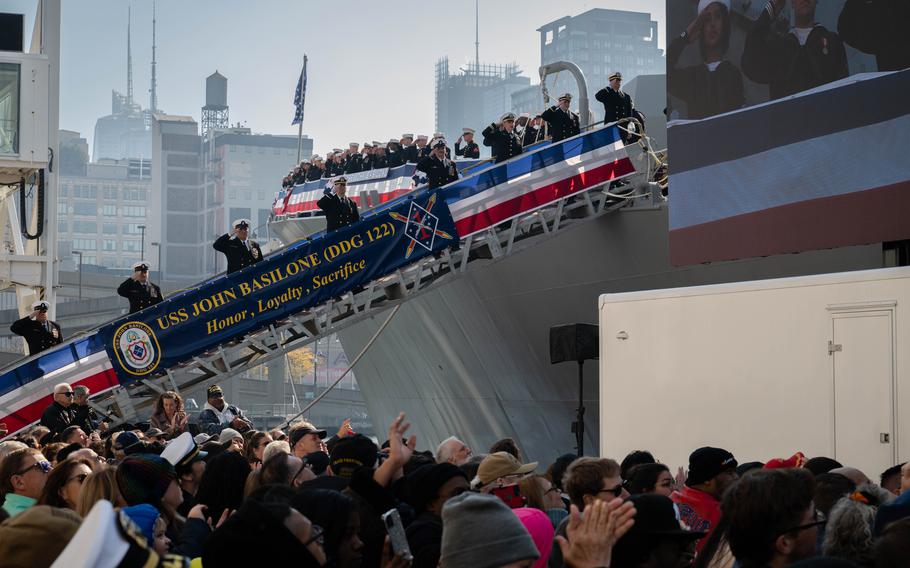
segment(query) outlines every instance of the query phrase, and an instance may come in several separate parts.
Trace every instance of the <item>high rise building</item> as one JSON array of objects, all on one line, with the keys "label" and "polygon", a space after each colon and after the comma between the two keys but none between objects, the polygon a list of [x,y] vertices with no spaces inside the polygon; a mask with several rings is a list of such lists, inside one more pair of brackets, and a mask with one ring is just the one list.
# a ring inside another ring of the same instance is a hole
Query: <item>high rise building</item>
[{"label": "high rise building", "polygon": [[97,119],[95,127],[92,156],[92,160],[97,162],[103,159],[119,160],[133,158],[141,158],[147,160],[151,158],[151,132],[146,127],[145,115],[139,105],[130,101],[128,97],[116,91],[112,91],[112,114]]}]

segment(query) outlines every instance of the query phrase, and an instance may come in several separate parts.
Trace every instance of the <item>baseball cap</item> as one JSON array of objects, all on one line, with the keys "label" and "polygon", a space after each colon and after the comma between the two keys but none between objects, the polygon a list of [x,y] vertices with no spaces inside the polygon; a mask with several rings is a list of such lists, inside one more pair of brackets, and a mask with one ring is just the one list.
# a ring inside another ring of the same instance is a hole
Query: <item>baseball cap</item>
[{"label": "baseball cap", "polygon": [[700,484],[709,481],[722,472],[729,470],[735,470],[738,464],[734,456],[728,451],[723,449],[711,447],[703,447],[693,451],[689,458],[689,471],[686,484],[690,486]]},{"label": "baseball cap", "polygon": [[378,449],[371,439],[361,434],[356,434],[339,439],[333,446],[330,455],[330,463],[334,474],[348,477],[352,474],[353,470],[362,467],[373,467],[376,462]]},{"label": "baseball cap", "polygon": [[130,431],[125,431],[116,436],[113,446],[114,450],[125,450],[135,445],[140,443],[140,440],[134,432]]},{"label": "baseball cap", "polygon": [[506,452],[495,452],[484,458],[479,467],[477,473],[477,478],[485,485],[494,481],[498,478],[513,475],[518,475],[531,473],[537,468],[538,462],[534,462],[523,464],[514,456]]},{"label": "baseball cap", "polygon": [[292,449],[305,435],[312,433],[317,435],[321,439],[325,439],[327,435],[327,431],[323,429],[318,429],[309,425],[303,425],[305,426],[293,427],[291,428],[288,434],[288,441]]},{"label": "baseball cap", "polygon": [[210,398],[220,395],[223,396],[223,391],[219,385],[210,385],[207,390],[207,397]]}]

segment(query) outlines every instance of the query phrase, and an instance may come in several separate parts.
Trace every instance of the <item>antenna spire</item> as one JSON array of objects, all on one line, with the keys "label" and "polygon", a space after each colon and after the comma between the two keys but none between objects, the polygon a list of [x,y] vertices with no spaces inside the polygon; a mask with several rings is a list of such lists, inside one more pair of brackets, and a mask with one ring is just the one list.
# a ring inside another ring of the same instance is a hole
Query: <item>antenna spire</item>
[{"label": "antenna spire", "polygon": [[133,89],[132,68],[131,45],[131,3],[128,8],[127,46],[127,101],[129,106],[132,107],[133,103]]},{"label": "antenna spire", "polygon": [[479,0],[475,0],[475,70],[479,70],[479,4]]},{"label": "antenna spire", "polygon": [[156,21],[157,3],[156,0],[153,4],[153,26],[151,72],[150,99],[150,105],[149,110],[152,114],[157,112],[157,91],[156,68]]}]

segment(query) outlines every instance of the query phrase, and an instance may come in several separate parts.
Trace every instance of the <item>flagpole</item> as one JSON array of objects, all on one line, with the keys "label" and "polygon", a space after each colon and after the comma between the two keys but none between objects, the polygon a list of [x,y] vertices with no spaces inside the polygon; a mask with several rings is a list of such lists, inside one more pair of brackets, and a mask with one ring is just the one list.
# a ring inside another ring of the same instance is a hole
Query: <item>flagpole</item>
[{"label": "flagpole", "polygon": [[[299,164],[301,160],[302,142],[302,118],[298,124],[298,139],[297,156],[297,160],[295,166]],[[304,55],[304,70],[306,69],[307,57],[308,56]]]}]

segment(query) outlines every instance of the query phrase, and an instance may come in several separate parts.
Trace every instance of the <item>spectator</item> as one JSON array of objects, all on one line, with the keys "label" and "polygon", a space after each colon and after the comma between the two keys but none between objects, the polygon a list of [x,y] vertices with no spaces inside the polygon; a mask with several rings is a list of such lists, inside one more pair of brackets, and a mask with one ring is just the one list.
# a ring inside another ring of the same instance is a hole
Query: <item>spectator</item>
[{"label": "spectator", "polygon": [[626,488],[631,495],[644,494],[658,494],[670,498],[674,490],[674,481],[669,469],[666,465],[658,463],[645,463],[631,468],[625,482]]},{"label": "spectator", "polygon": [[269,436],[270,435],[273,441],[287,441],[287,435],[282,429],[278,428],[274,428],[269,431]]},{"label": "spectator", "polygon": [[68,383],[60,383],[55,386],[53,390],[53,403],[45,409],[40,420],[41,425],[47,427],[50,432],[57,435],[73,422],[75,417],[75,410],[71,408],[73,400],[74,394],[73,390]]},{"label": "spectator", "polygon": [[906,25],[910,18],[910,3],[898,0],[845,0],[838,21],[838,32],[845,42],[860,51],[875,55],[878,71],[895,71],[910,67],[910,38],[906,33]]},{"label": "spectator", "polygon": [[665,567],[690,566],[693,558],[696,541],[704,537],[706,533],[681,527],[676,517],[672,501],[664,495],[650,494],[632,495],[629,501],[634,505],[635,513],[634,523],[625,535],[618,539],[612,553],[613,565],[628,568],[633,568],[658,566]]},{"label": "spectator", "polygon": [[248,483],[244,493],[251,494],[258,485],[279,484],[286,485],[296,490],[304,482],[314,478],[313,474],[308,474],[307,462],[302,459],[286,453],[275,453],[258,469],[257,483],[252,485]]},{"label": "spectator", "polygon": [[465,493],[449,500],[442,509],[443,533],[440,554],[440,566],[447,568],[491,568],[505,566],[520,567],[530,567],[540,556],[533,540],[518,518],[501,500],[491,496],[472,493]]},{"label": "spectator", "polygon": [[540,556],[533,564],[533,568],[546,568],[554,540],[554,527],[545,512],[535,508],[524,507],[515,509],[513,511],[531,537]]},{"label": "spectator", "polygon": [[817,476],[823,473],[827,473],[834,469],[843,467],[842,464],[831,458],[821,456],[808,459],[803,467],[808,470],[814,475]]},{"label": "spectator", "polygon": [[359,536],[360,528],[360,515],[352,499],[347,495],[334,491],[318,489],[309,489],[301,492],[292,498],[291,505],[322,530],[322,546],[327,559],[327,564],[339,568],[359,568],[362,561],[364,545]]},{"label": "spectator", "polygon": [[100,456],[92,448],[83,448],[77,444],[71,444],[61,450],[58,454],[59,461],[63,461],[69,459],[86,459],[91,463],[94,471],[103,464],[107,463],[105,459]]},{"label": "spectator", "polygon": [[880,477],[880,486],[896,496],[900,495],[901,479],[901,470],[906,462],[891,467],[885,470]]},{"label": "spectator", "polygon": [[568,516],[568,512],[560,494],[560,490],[544,475],[533,475],[522,479],[519,483],[520,491],[526,500],[526,506],[543,511],[548,517],[554,529]]},{"label": "spectator", "polygon": [[187,413],[185,412],[183,399],[179,394],[173,391],[167,391],[159,395],[155,403],[154,411],[150,419],[150,423],[151,427],[159,429],[163,431],[165,439],[169,440],[175,438],[187,430],[189,419]]},{"label": "spectator", "polygon": [[207,390],[207,401],[199,417],[199,426],[206,434],[216,435],[226,428],[230,428],[242,432],[252,428],[252,421],[245,417],[240,409],[233,405],[229,405],[225,402],[223,391],[219,385],[210,385]]},{"label": "spectator", "polygon": [[876,568],[906,568],[907,559],[910,558],[910,517],[889,525],[875,545],[874,556]]},{"label": "spectator", "polygon": [[56,464],[57,460],[57,456],[58,452],[64,449],[68,445],[62,442],[55,442],[44,445],[42,453],[48,460],[52,465]]},{"label": "spectator", "polygon": [[[43,505],[33,507],[0,525],[0,563],[6,568],[42,568],[55,565],[55,561],[79,529],[82,519],[71,511]],[[62,566],[76,566],[70,563]]]},{"label": "spectator", "polygon": [[288,442],[291,448],[291,453],[298,457],[302,457],[310,453],[322,450],[321,441],[325,439],[327,434],[326,430],[318,428],[312,424],[306,421],[300,421],[291,426],[288,436]]},{"label": "spectator", "polygon": [[330,453],[330,466],[334,475],[348,478],[352,477],[356,469],[364,467],[372,469],[377,460],[378,449],[372,441],[360,433],[340,439],[333,446]]},{"label": "spectator", "polygon": [[264,463],[270,459],[274,455],[278,453],[284,453],[291,454],[290,444],[285,440],[275,440],[267,445],[263,453],[262,461]]},{"label": "spectator", "polygon": [[[548,469],[548,474],[554,485],[563,493],[565,493],[564,478],[567,468],[579,457],[575,454],[571,453],[567,453],[558,457]],[[563,500],[567,502],[567,497]]]},{"label": "spectator", "polygon": [[170,552],[171,542],[166,533],[167,524],[166,521],[156,508],[148,504],[141,504],[122,508],[122,512],[128,516],[132,522],[133,521],[143,534],[149,547],[153,549],[159,555],[164,555]]},{"label": "spectator", "polygon": [[510,454],[520,461],[524,460],[514,439],[510,438],[505,438],[500,440],[499,440],[492,445],[489,451],[490,454],[498,452],[505,452]]},{"label": "spectator", "polygon": [[848,70],[846,55],[843,43],[837,34],[826,29],[815,21],[816,0],[804,0],[793,4],[794,27],[785,32],[776,31],[774,23],[786,4],[786,0],[769,0],[748,33],[742,54],[741,63],[743,73],[754,82],[769,85],[770,100],[777,99],[825,84],[847,76]]},{"label": "spectator", "polygon": [[116,478],[116,469],[112,467],[104,467],[84,478],[82,485],[76,511],[83,518],[87,517],[89,513],[98,501],[104,500],[109,502],[115,507],[121,507],[127,504],[120,493]]},{"label": "spectator", "polygon": [[811,473],[803,469],[774,469],[754,471],[733,484],[723,498],[722,513],[730,524],[727,534],[730,548],[739,565],[745,568],[761,566],[781,567],[814,555],[816,550],[817,529],[824,521],[818,519],[812,500],[813,492],[813,481]]},{"label": "spectator", "polygon": [[620,474],[623,480],[629,480],[630,476],[630,472],[633,467],[643,464],[652,464],[656,463],[656,460],[650,452],[643,450],[635,450],[626,455],[626,457],[620,462]]},{"label": "spectator", "polygon": [[257,469],[263,464],[263,453],[267,445],[272,442],[272,438],[267,432],[253,431],[245,445],[244,454],[253,469]]},{"label": "spectator", "polygon": [[89,404],[90,389],[84,385],[78,385],[73,388],[74,395],[73,404],[71,408],[74,412],[74,418],[72,424],[78,426],[86,433],[90,433],[100,428],[106,428],[106,424],[103,425],[93,408]]},{"label": "spectator", "polygon": [[0,466],[2,466],[3,460],[11,453],[15,451],[25,449],[29,447],[24,443],[19,441],[13,440],[9,440],[0,442]]},{"label": "spectator", "polygon": [[889,491],[871,484],[866,484],[859,487],[850,496],[841,498],[831,510],[828,518],[822,547],[824,554],[848,560],[864,566],[872,565],[873,559],[873,524],[878,507],[894,498]]},{"label": "spectator", "polygon": [[39,451],[31,448],[11,452],[0,465],[0,494],[3,498],[2,508],[12,517],[35,505],[47,481],[48,475],[51,469],[51,465]]},{"label": "spectator", "polygon": [[[685,487],[680,491],[673,492],[671,498],[677,505],[680,515],[680,520],[693,530],[709,534],[720,519],[720,502],[725,490],[737,479],[736,468],[738,463],[731,453],[722,449],[710,447],[696,449],[689,457],[688,476]],[[706,541],[703,538],[697,545],[699,552]]]},{"label": "spectator", "polygon": [[183,516],[187,516],[190,510],[195,503],[195,497],[202,477],[205,471],[207,453],[200,450],[190,434],[186,432],[176,438],[166,447],[161,456],[174,466],[183,499],[181,504],[176,511]]},{"label": "spectator", "polygon": [[463,465],[471,459],[472,451],[466,444],[456,437],[452,436],[439,444],[436,451],[436,461],[439,463],[450,463],[457,466]]},{"label": "spectator", "polygon": [[521,139],[514,131],[516,117],[514,113],[508,112],[503,115],[498,123],[494,122],[485,128],[482,133],[484,145],[492,148],[492,154],[495,159],[495,163],[500,163],[509,159],[522,153],[522,148]]},{"label": "spectator", "polygon": [[417,517],[407,528],[406,534],[413,558],[412,568],[434,568],[439,564],[440,548],[442,540],[443,528],[441,515],[443,507],[448,500],[470,490],[467,478],[459,468],[448,462],[422,466],[407,476],[410,489],[410,503]]},{"label": "spectator", "polygon": [[152,444],[161,446],[166,443],[165,433],[161,429],[157,428],[150,428],[143,433],[148,444]]},{"label": "spectator", "polygon": [[110,437],[114,440],[111,447],[114,457],[118,460],[122,460],[125,456],[138,453],[142,453],[146,451],[146,445],[133,431],[124,431]]},{"label": "spectator", "polygon": [[520,479],[535,470],[539,463],[535,462],[523,464],[512,455],[506,452],[497,452],[488,455],[481,463],[478,469],[477,475],[472,482],[473,487],[487,493],[492,493],[500,498],[512,508],[523,506],[525,503],[518,486]]},{"label": "spectator", "polygon": [[[890,524],[905,518],[910,517],[910,491],[905,490],[902,494],[888,503],[880,505],[876,514],[874,526],[874,534],[878,536],[882,534]],[[904,479],[906,479],[906,474],[910,473],[910,464],[904,464],[902,471],[905,475]]]},{"label": "spectator", "polygon": [[872,483],[869,477],[861,471],[852,467],[841,467],[830,470],[829,473],[841,474],[848,478],[855,483],[857,487]]},{"label": "spectator", "polygon": [[243,436],[236,430],[232,428],[225,428],[219,433],[218,443],[224,446],[225,451],[243,453],[244,449],[244,445]]},{"label": "spectator", "polygon": [[76,458],[65,460],[54,468],[48,476],[40,497],[38,501],[38,505],[48,505],[61,508],[68,508],[75,511],[78,507],[79,499],[84,481],[92,472],[93,463],[83,459]]},{"label": "spectator", "polygon": [[172,464],[162,457],[149,454],[138,454],[127,456],[118,466],[116,472],[117,484],[121,494],[128,505],[134,505],[146,503],[156,507],[168,520],[168,524],[176,530],[175,521],[176,510],[181,504],[183,499],[175,470]]},{"label": "spectator", "polygon": [[200,481],[196,495],[195,504],[207,505],[207,512],[210,519],[219,519],[225,510],[234,511],[239,509],[243,501],[244,489],[247,478],[252,470],[244,457],[236,452],[225,452],[218,455],[208,463]]},{"label": "spectator", "polygon": [[84,448],[88,445],[88,435],[78,425],[70,425],[61,432],[59,436],[59,440],[66,445],[77,443]]},{"label": "spectator", "polygon": [[853,493],[856,488],[856,484],[845,476],[839,474],[829,473],[824,473],[814,477],[814,502],[817,509],[828,519],[831,509],[840,499]]}]

